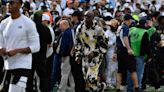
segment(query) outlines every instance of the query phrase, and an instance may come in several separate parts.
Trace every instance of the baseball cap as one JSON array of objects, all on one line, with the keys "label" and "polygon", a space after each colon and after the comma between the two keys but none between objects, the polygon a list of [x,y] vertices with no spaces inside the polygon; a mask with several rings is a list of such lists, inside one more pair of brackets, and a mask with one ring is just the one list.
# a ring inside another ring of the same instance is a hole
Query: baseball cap
[{"label": "baseball cap", "polygon": [[118,25],[119,24],[118,20],[114,19],[109,20],[111,21],[105,21],[106,25],[110,25],[114,27]]},{"label": "baseball cap", "polygon": [[43,14],[42,17],[42,21],[45,20],[50,21],[50,16],[46,15],[48,14]]},{"label": "baseball cap", "polygon": [[[14,2],[13,0],[6,0],[6,3],[10,3],[10,4]],[[21,0],[17,0],[21,3],[19,4],[23,4],[23,1]]]},{"label": "baseball cap", "polygon": [[141,17],[139,21],[140,26],[141,25],[145,25],[146,22],[147,24],[147,18],[145,17]]},{"label": "baseball cap", "polygon": [[85,0],[79,0],[79,3],[84,3],[88,1]]},{"label": "baseball cap", "polygon": [[139,21],[139,16],[135,14],[132,16],[135,21]]},{"label": "baseball cap", "polygon": [[75,16],[82,16],[82,13],[79,11],[77,10],[75,11],[70,15]]},{"label": "baseball cap", "polygon": [[133,19],[131,15],[130,14],[126,14],[124,17],[124,20],[128,20]]},{"label": "baseball cap", "polygon": [[131,2],[131,0],[126,0],[126,2]]}]

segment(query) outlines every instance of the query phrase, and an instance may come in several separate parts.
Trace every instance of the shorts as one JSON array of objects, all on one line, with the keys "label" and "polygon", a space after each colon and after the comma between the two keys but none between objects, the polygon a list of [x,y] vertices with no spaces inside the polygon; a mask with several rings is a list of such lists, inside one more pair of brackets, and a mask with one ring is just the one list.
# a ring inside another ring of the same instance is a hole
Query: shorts
[{"label": "shorts", "polygon": [[134,56],[133,55],[129,55],[126,48],[118,48],[117,53],[118,67],[118,73],[123,73],[127,71],[128,69],[130,73],[137,71],[136,70],[136,61]]},{"label": "shorts", "polygon": [[9,88],[9,86],[10,84],[18,86],[24,88],[26,88],[27,84],[27,82],[30,71],[29,69],[15,69],[13,70],[7,70],[5,71],[6,75],[5,73],[6,76],[4,76],[4,82],[2,90],[2,92],[8,92]]}]

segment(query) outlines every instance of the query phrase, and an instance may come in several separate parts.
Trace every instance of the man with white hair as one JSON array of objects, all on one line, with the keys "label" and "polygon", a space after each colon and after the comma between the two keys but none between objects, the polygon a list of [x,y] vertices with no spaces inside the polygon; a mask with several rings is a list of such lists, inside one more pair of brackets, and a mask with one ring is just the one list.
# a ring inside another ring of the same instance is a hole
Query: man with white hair
[{"label": "man with white hair", "polygon": [[75,87],[74,80],[72,75],[70,61],[71,51],[73,47],[74,42],[73,41],[72,33],[72,29],[71,29],[68,21],[66,20],[62,20],[59,25],[60,30],[62,31],[62,35],[59,43],[60,44],[57,48],[60,56],[61,56],[61,79],[59,87],[58,92],[65,92],[68,87],[68,82],[69,80],[70,87],[70,89],[71,87],[70,92],[75,92],[75,88],[74,90]]}]

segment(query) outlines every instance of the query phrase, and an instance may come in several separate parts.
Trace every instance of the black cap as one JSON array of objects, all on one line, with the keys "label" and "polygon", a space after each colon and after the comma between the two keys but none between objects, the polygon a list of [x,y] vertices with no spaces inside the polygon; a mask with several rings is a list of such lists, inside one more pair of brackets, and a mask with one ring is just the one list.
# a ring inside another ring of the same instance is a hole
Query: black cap
[{"label": "black cap", "polygon": [[23,4],[23,1],[21,0],[17,0],[22,4]]},{"label": "black cap", "polygon": [[[6,0],[6,3],[8,3],[14,0]],[[23,4],[23,1],[21,0],[17,0],[21,3],[19,4]]]},{"label": "black cap", "polygon": [[147,18],[145,17],[141,17],[139,21],[140,26],[141,25],[145,25],[147,22]]},{"label": "black cap", "polygon": [[75,11],[70,15],[75,16],[82,16],[82,13],[79,11],[77,10]]},{"label": "black cap", "polygon": [[131,15],[130,14],[126,14],[124,17],[124,20],[128,20],[133,19]]}]

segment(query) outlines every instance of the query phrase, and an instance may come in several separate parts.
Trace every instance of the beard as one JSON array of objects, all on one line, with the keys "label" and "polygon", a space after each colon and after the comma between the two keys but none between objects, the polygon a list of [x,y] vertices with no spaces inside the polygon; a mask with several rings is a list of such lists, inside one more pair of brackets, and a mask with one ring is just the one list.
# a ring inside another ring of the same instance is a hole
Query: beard
[{"label": "beard", "polygon": [[88,29],[91,28],[93,24],[93,20],[89,19],[87,19],[86,21],[85,19],[86,26]]}]

